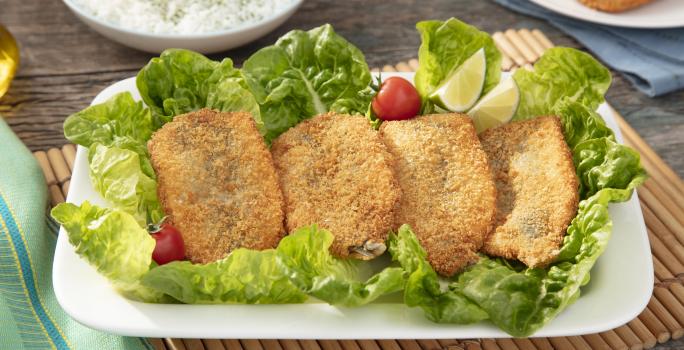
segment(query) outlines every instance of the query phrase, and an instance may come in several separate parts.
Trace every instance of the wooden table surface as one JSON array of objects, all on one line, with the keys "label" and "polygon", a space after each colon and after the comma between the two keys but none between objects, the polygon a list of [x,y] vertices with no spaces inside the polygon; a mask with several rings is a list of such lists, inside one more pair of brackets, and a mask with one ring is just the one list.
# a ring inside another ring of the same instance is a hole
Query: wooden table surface
[{"label": "wooden table surface", "polygon": [[[7,95],[0,100],[0,114],[4,115],[13,129],[31,150],[43,150],[66,143],[62,131],[62,123],[65,117],[87,106],[95,95],[106,86],[121,79],[133,76],[153,55],[134,50],[108,40],[95,33],[77,19],[60,0],[3,0],[0,4],[0,23],[8,27],[20,44],[22,61],[20,69]],[[539,28],[557,45],[579,47],[579,44],[543,21],[517,14],[488,1],[477,0],[395,1],[391,3],[381,0],[316,1],[307,0],[295,15],[273,33],[244,47],[219,54],[212,57],[231,57],[238,65],[258,48],[273,43],[277,37],[292,29],[306,29],[330,22],[339,33],[355,44],[363,51],[370,66],[383,66],[416,57],[420,40],[414,26],[417,21],[428,19],[444,19],[454,16],[489,32],[515,28]],[[684,90],[657,98],[650,98],[634,89],[622,76],[614,72],[614,82],[607,95],[607,99],[678,174],[684,178]],[[663,349],[684,346],[680,341],[661,345]]]}]

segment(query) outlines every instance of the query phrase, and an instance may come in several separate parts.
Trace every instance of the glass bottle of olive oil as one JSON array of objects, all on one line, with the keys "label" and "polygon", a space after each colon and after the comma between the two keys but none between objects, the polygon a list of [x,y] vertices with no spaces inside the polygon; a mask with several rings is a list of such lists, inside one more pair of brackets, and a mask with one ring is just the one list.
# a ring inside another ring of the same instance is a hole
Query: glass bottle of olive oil
[{"label": "glass bottle of olive oil", "polygon": [[11,80],[12,80],[19,64],[19,51],[15,40],[9,32],[4,26],[0,25],[0,98],[4,95],[9,88]]}]

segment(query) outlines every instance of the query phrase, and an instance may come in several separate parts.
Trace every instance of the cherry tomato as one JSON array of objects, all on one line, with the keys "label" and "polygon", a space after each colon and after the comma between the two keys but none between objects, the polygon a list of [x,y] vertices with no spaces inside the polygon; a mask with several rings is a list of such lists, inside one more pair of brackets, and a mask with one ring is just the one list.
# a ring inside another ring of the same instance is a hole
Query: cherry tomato
[{"label": "cherry tomato", "polygon": [[183,239],[179,231],[174,227],[166,223],[162,223],[159,228],[159,230],[151,234],[155,240],[156,244],[152,254],[152,259],[160,265],[168,263],[172,261],[181,260],[185,259],[185,251]]},{"label": "cherry tomato", "polygon": [[372,108],[374,113],[382,120],[402,120],[409,119],[415,116],[420,112],[421,100],[417,91],[409,81],[400,77],[390,77],[382,82],[378,92],[372,101]]}]

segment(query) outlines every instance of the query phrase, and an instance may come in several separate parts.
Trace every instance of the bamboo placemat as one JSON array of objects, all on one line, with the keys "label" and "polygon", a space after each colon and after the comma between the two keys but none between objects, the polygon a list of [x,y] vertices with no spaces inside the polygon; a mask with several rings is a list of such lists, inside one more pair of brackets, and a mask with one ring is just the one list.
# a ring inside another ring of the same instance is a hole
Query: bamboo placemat
[{"label": "bamboo placemat", "polygon": [[[569,337],[514,339],[480,339],[462,340],[448,339],[426,340],[321,340],[189,339],[149,339],[157,350],[221,350],[225,349],[256,350],[270,349],[283,350],[425,350],[429,349],[470,350],[480,349],[487,350],[542,350],[553,349],[570,350],[601,349],[649,349],[659,343],[684,336],[684,183],[677,175],[616,111],[616,118],[624,136],[626,144],[636,149],[641,155],[642,163],[651,176],[638,191],[652,249],[655,277],[654,293],[647,307],[637,318],[618,328],[601,333]],[[503,54],[502,69],[508,71],[521,67],[528,68],[549,48],[554,46],[540,30],[520,29],[494,33],[493,38]],[[59,149],[55,148],[34,153],[44,171],[48,186],[52,205],[63,202],[68,191],[75,158],[75,145],[68,144]],[[393,66],[383,66],[382,71],[416,71],[419,61],[413,59]]]}]

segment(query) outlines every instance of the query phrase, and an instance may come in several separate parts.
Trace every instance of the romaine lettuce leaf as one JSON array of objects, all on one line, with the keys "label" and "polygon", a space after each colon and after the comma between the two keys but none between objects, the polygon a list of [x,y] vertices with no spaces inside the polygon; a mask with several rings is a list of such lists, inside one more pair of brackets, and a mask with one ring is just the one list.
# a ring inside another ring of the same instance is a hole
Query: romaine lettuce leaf
[{"label": "romaine lettuce leaf", "polygon": [[156,128],[153,124],[152,117],[149,109],[143,107],[142,102],[136,102],[128,91],[115,95],[103,103],[89,107],[68,117],[64,123],[64,133],[66,138],[72,142],[87,147],[97,143],[106,146],[112,146],[133,151],[140,155],[140,167],[145,174],[152,178],[156,178],[150,162],[146,143]]},{"label": "romaine lettuce leaf", "polygon": [[433,110],[428,98],[462,63],[480,49],[484,47],[487,66],[483,91],[483,95],[497,85],[500,78],[501,54],[488,34],[456,19],[452,18],[446,21],[434,21],[436,20],[418,22],[416,26],[420,33],[422,42],[418,54],[420,64],[414,79],[416,87],[423,101],[423,114],[429,113]]},{"label": "romaine lettuce leaf", "polygon": [[330,254],[329,249],[334,237],[329,231],[312,226],[300,228],[283,238],[277,248],[278,256],[278,262],[293,283],[308,294],[334,305],[349,306],[358,306],[366,304],[383,295],[401,290],[404,286],[404,270],[399,267],[387,267],[374,275],[364,282],[359,280],[359,274],[358,265],[364,262],[336,259]]},{"label": "romaine lettuce leaf", "polygon": [[579,143],[572,148],[573,157],[580,184],[580,198],[585,198],[605,188],[626,188],[636,177],[645,177],[645,172],[640,165],[640,156],[636,151],[626,146],[618,144],[609,138],[605,137],[587,140]]},{"label": "romaine lettuce leaf", "polygon": [[275,250],[271,249],[260,251],[249,250],[241,248],[234,251],[226,258],[212,263],[201,265],[185,261],[173,262],[154,268],[142,278],[142,284],[150,288],[166,294],[184,303],[195,304],[239,303],[256,304],[297,303],[305,301],[307,296],[292,283],[277,263]]},{"label": "romaine lettuce leaf", "polygon": [[262,48],[246,60],[242,68],[242,72],[250,89],[259,104],[266,131],[265,137],[268,142],[300,121],[325,112],[332,111],[349,114],[365,115],[370,101],[370,95],[361,93],[371,82],[370,72],[361,51],[336,33],[329,24],[308,31],[294,30],[284,35],[274,45]]},{"label": "romaine lettuce leaf", "polygon": [[120,210],[97,207],[86,201],[79,206],[69,203],[62,203],[52,209],[51,214],[64,228],[67,233],[70,242],[75,248],[77,253],[97,269],[97,271],[109,279],[115,287],[125,296],[132,299],[148,302],[161,302],[166,300],[162,294],[141,285],[140,280],[150,269],[152,262],[152,252],[155,246],[155,241],[144,228],[140,226],[133,216]]},{"label": "romaine lettuce leaf", "polygon": [[477,322],[488,318],[488,314],[474,303],[469,300],[458,290],[442,290],[437,275],[427,260],[427,255],[408,225],[402,225],[396,234],[392,233],[390,237],[388,250],[392,256],[393,260],[397,261],[406,272],[408,277],[404,291],[404,302],[407,306],[420,307],[431,321],[442,323],[455,323],[464,324]]},{"label": "romaine lettuce leaf", "polygon": [[144,101],[153,111],[155,127],[160,127],[177,115],[186,113],[206,107],[223,111],[246,111],[251,113],[259,129],[263,128],[259,108],[252,94],[247,90],[239,70],[233,67],[233,62],[227,57],[220,62],[214,61],[198,53],[182,49],[167,49],[158,57],[151,59],[149,63],[141,69],[136,78],[136,85]]},{"label": "romaine lettuce leaf", "polygon": [[565,97],[586,106],[593,111],[604,101],[604,95],[611,83],[611,76],[609,70],[602,65],[589,54],[572,48],[557,47],[547,50],[541,58],[535,63],[533,71],[518,69],[513,75],[519,89],[520,95],[519,105],[513,120],[527,119],[539,116],[552,114],[555,104]]},{"label": "romaine lettuce leaf", "polygon": [[141,226],[151,223],[158,223],[164,215],[157,197],[157,186],[156,181],[145,174],[140,167],[140,155],[132,151],[115,147],[108,147],[101,144],[94,144],[90,147],[88,155],[91,181],[95,190],[115,207],[132,215]]},{"label": "romaine lettuce leaf", "polygon": [[563,126],[564,134],[566,142],[572,148],[583,141],[605,137],[615,141],[612,130],[607,126],[601,116],[593,110],[576,101],[574,101],[569,97],[564,97],[554,104],[552,114],[559,117]]}]

